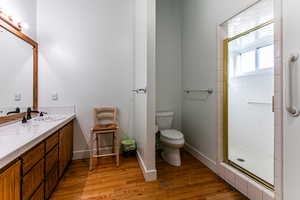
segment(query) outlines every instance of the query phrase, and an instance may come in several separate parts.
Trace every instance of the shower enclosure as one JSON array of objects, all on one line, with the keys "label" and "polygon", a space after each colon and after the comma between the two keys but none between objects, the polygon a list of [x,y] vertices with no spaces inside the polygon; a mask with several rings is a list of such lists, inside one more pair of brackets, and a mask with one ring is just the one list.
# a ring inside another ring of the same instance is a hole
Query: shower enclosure
[{"label": "shower enclosure", "polygon": [[268,187],[273,189],[274,181],[274,35],[273,12],[273,0],[263,0],[247,10],[228,21],[226,25],[228,34],[228,38],[224,40],[224,143],[224,156],[227,163]]}]

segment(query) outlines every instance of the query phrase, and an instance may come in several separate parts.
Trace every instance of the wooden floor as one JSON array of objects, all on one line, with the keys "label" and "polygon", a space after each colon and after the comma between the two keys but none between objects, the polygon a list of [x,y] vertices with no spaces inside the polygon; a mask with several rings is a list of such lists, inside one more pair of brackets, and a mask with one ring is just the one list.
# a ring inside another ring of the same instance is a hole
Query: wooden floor
[{"label": "wooden floor", "polygon": [[106,158],[100,161],[97,169],[91,172],[88,171],[88,160],[74,161],[59,184],[52,196],[51,200],[246,200],[247,198],[242,195],[227,184],[201,163],[186,152],[182,152],[182,166],[179,168],[168,165],[158,158],[157,165],[159,181],[145,183],[136,158],[121,158],[121,164],[119,168],[116,168],[112,158]]}]

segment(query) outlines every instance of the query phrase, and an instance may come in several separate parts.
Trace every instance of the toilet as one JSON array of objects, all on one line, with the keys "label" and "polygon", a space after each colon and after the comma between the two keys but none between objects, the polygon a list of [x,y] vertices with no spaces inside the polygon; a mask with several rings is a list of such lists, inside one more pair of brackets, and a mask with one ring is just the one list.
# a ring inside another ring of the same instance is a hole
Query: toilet
[{"label": "toilet", "polygon": [[174,116],[174,112],[157,112],[156,117],[157,126],[160,133],[160,141],[162,148],[162,157],[165,161],[171,165],[176,166],[181,166],[180,147],[181,149],[184,145],[184,138],[183,134],[179,131],[171,128]]}]

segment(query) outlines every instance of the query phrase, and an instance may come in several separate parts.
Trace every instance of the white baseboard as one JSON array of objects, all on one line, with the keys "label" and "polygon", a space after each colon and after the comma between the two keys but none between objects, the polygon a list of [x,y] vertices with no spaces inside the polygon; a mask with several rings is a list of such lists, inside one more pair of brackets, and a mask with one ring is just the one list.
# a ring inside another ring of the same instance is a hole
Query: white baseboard
[{"label": "white baseboard", "polygon": [[187,143],[185,143],[184,149],[194,156],[194,157],[200,161],[213,171],[216,173],[217,173],[217,166],[216,162],[212,160],[206,156],[204,155],[194,147],[191,145]]},{"label": "white baseboard", "polygon": [[157,180],[157,170],[149,170],[147,169],[143,160],[139,152],[137,152],[137,159],[140,167],[143,173],[145,181],[148,182]]},{"label": "white baseboard", "polygon": [[90,157],[90,151],[88,150],[81,150],[77,151],[73,151],[73,158],[71,159],[76,160],[86,159]]}]

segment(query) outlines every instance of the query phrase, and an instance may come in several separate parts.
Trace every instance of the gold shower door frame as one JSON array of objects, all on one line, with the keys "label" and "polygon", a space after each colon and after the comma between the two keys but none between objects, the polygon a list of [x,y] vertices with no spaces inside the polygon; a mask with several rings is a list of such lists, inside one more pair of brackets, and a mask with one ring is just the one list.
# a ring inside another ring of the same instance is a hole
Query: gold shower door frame
[{"label": "gold shower door frame", "polygon": [[242,172],[257,182],[263,185],[267,188],[273,190],[274,190],[274,185],[271,184],[260,178],[259,177],[240,166],[229,160],[228,155],[228,59],[229,54],[228,51],[228,46],[229,42],[239,38],[246,35],[250,33],[258,30],[264,27],[274,23],[274,22],[275,21],[271,20],[267,22],[266,22],[246,31],[230,38],[223,40],[223,161],[226,163]]}]

